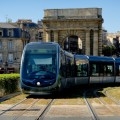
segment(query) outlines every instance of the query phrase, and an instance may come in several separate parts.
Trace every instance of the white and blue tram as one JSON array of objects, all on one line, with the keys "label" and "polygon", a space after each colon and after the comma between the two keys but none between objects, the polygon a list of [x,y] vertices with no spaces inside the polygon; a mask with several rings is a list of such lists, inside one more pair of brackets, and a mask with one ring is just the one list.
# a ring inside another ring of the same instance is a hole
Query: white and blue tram
[{"label": "white and blue tram", "polygon": [[21,62],[20,73],[20,82],[21,88],[24,93],[37,94],[48,93],[52,93],[58,91],[60,91],[67,87],[78,85],[96,84],[115,83],[120,83],[120,58],[107,57],[103,56],[97,56],[77,55],[73,55],[73,54],[63,50],[58,43],[50,42],[31,42],[26,45],[23,51]]}]

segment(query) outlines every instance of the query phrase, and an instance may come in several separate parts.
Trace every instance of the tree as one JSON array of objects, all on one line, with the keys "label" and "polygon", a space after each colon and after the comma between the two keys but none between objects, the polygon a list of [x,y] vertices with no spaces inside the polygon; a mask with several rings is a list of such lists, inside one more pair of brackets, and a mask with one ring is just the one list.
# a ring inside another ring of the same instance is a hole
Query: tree
[{"label": "tree", "polygon": [[117,53],[115,52],[116,50],[115,46],[113,46],[103,45],[103,49],[102,52],[104,56],[111,56]]}]

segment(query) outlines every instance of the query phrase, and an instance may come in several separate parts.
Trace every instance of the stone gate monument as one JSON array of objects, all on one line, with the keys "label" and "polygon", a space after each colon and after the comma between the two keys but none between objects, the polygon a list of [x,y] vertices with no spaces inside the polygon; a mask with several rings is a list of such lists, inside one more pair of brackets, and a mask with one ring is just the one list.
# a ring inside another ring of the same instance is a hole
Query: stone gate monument
[{"label": "stone gate monument", "polygon": [[47,43],[47,41],[51,41],[58,42],[64,49],[77,53],[89,55],[101,55],[102,53],[102,25],[103,21],[102,14],[102,9],[100,8],[78,8],[76,9],[48,9],[44,10],[44,16],[42,20],[43,26],[43,38]]}]

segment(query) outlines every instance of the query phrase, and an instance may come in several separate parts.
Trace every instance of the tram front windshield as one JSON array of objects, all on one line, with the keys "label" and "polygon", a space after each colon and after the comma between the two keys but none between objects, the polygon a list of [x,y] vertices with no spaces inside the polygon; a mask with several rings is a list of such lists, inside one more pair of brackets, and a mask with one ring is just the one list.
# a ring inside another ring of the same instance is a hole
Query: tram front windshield
[{"label": "tram front windshield", "polygon": [[46,49],[44,46],[41,48],[35,48],[37,47],[30,49],[26,50],[24,57],[22,72],[22,78],[29,79],[51,79],[55,78],[56,74],[56,69],[57,71],[56,65],[57,67],[56,63],[57,64],[56,60],[57,56],[57,50],[55,46],[54,46],[51,48],[47,47]]}]

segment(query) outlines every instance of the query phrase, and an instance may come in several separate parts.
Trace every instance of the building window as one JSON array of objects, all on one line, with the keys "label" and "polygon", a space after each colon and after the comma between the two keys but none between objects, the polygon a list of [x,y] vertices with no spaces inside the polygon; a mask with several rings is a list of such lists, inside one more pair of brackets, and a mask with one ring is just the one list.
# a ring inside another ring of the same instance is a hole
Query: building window
[{"label": "building window", "polygon": [[8,42],[8,50],[13,50],[13,42],[14,41],[10,40]]},{"label": "building window", "polygon": [[0,30],[0,37],[4,36],[3,35],[3,30]]},{"label": "building window", "polygon": [[8,36],[11,37],[13,36],[13,30],[12,29],[8,29]]},{"label": "building window", "polygon": [[13,53],[9,53],[8,56],[8,61],[9,63],[13,63]]},{"label": "building window", "polygon": [[38,34],[38,40],[42,40],[42,34],[44,33],[40,32]]}]

